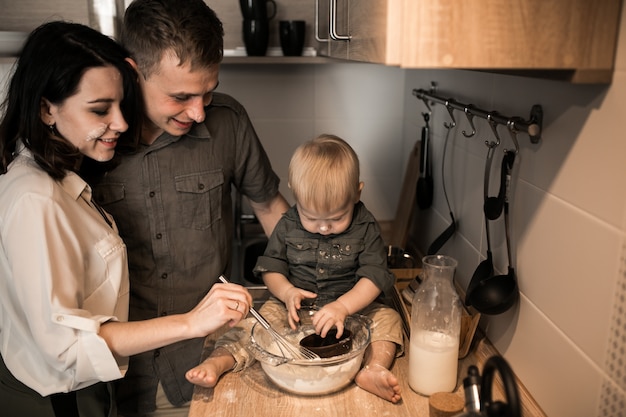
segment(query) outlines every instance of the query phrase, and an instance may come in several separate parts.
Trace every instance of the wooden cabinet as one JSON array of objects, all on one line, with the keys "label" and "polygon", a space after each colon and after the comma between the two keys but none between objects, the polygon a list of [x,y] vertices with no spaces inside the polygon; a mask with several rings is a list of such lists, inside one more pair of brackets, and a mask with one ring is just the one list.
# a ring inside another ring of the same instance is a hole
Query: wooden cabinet
[{"label": "wooden cabinet", "polygon": [[[321,56],[398,66],[405,68],[468,69],[553,78],[579,83],[609,83],[612,78],[622,0],[276,0],[278,12],[274,19],[270,46],[278,47],[277,22],[282,19],[303,19],[307,21],[306,46],[316,46]],[[17,2],[8,2],[0,19],[2,30],[29,31],[44,21],[57,17],[87,24],[87,2],[83,0],[60,0],[53,2],[38,0],[21,0]],[[230,2],[204,0],[217,11],[225,26],[225,48],[230,49],[242,46],[240,10]],[[317,57],[285,58],[267,57],[226,58],[225,63],[323,63],[328,61]],[[334,24],[334,32],[331,38],[330,16]]]},{"label": "wooden cabinet", "polygon": [[582,83],[605,83],[611,81],[621,12],[622,0],[378,0],[319,0],[320,33],[328,28],[333,4],[336,3],[336,24],[338,34],[349,36],[349,40],[331,40],[319,48],[330,56],[353,60],[398,65],[405,68],[445,68],[470,69],[536,75]]},{"label": "wooden cabinet", "polygon": [[338,58],[391,65],[400,65],[402,43],[401,39],[403,0],[316,0],[318,29],[318,37],[326,40],[319,45],[320,52],[334,58]]}]

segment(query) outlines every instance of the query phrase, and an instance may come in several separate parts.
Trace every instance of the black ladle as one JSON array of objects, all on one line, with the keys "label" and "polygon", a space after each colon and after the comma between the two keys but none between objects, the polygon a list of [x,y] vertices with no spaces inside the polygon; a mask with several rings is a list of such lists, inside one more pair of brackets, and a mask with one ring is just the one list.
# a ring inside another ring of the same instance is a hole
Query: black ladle
[{"label": "black ladle", "polygon": [[502,161],[500,184],[499,191],[497,197],[486,197],[484,204],[484,210],[486,217],[490,220],[495,220],[499,218],[502,213],[504,205],[505,196],[506,188],[506,174],[507,170],[505,164],[508,164],[507,159],[505,156]]},{"label": "black ladle", "polygon": [[506,191],[503,205],[508,263],[508,270],[506,275],[496,275],[480,281],[472,290],[471,295],[468,288],[468,298],[470,303],[479,311],[484,314],[495,315],[503,313],[512,307],[520,296],[512,260],[510,238],[509,205],[508,198],[510,187],[512,169],[516,154],[512,151],[505,151],[502,167],[505,174]]},{"label": "black ladle", "polygon": [[[482,312],[481,307],[485,307],[482,304],[480,299],[476,299],[475,294],[477,290],[482,284],[483,281],[487,280],[493,276],[494,272],[493,260],[491,248],[489,224],[489,220],[485,214],[485,224],[487,244],[487,257],[478,266],[474,272],[467,289],[465,303],[468,306],[474,306],[478,311]],[[498,146],[496,142],[486,142],[488,150],[485,167],[484,190],[484,200],[488,199],[487,196],[491,167],[495,148]]]}]

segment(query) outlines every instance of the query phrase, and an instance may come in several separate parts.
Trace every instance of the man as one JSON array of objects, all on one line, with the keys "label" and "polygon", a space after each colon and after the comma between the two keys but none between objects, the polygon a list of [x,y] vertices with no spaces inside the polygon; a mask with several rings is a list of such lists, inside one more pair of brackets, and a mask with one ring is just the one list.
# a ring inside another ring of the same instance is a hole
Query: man
[{"label": "man", "polygon": [[[188,311],[206,294],[219,275],[228,272],[233,231],[232,186],[247,197],[265,232],[269,235],[288,205],[278,190],[279,179],[274,172],[243,107],[230,96],[214,92],[218,85],[219,67],[223,54],[223,27],[215,13],[201,0],[135,0],[126,10],[120,41],[130,51],[143,93],[145,109],[141,145],[136,152],[122,156],[117,167],[102,178],[96,186],[96,198],[117,221],[122,236],[128,248],[131,285],[130,320],[138,320]],[[204,339],[195,339],[131,357],[128,372],[117,388],[120,415],[166,415],[167,408],[173,408],[174,415],[187,415],[194,386],[185,379],[185,372],[199,363]]]}]

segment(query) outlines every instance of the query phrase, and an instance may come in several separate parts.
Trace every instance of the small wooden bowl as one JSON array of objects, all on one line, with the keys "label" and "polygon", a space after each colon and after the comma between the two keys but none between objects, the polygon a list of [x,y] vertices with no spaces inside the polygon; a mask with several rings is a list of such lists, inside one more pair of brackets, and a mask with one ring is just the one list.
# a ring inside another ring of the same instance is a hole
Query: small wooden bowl
[{"label": "small wooden bowl", "polygon": [[320,358],[328,358],[345,354],[350,352],[352,347],[352,333],[345,328],[340,339],[336,339],[337,329],[331,329],[324,338],[317,334],[312,334],[307,336],[300,340],[300,345],[311,350],[320,356]]}]

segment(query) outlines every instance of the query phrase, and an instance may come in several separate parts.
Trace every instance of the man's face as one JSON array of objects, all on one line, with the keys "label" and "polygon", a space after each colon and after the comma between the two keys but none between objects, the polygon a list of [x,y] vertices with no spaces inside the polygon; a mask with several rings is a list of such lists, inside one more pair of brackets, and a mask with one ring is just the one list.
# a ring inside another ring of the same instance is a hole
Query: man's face
[{"label": "man's face", "polygon": [[194,123],[201,123],[205,117],[204,107],[211,102],[212,94],[219,82],[219,64],[191,71],[191,65],[188,63],[182,66],[178,66],[179,60],[174,54],[166,53],[162,59],[159,68],[146,79],[140,76],[140,80],[145,102],[146,114],[142,136],[144,142],[151,143],[164,131],[174,136],[178,136],[188,133]]}]

